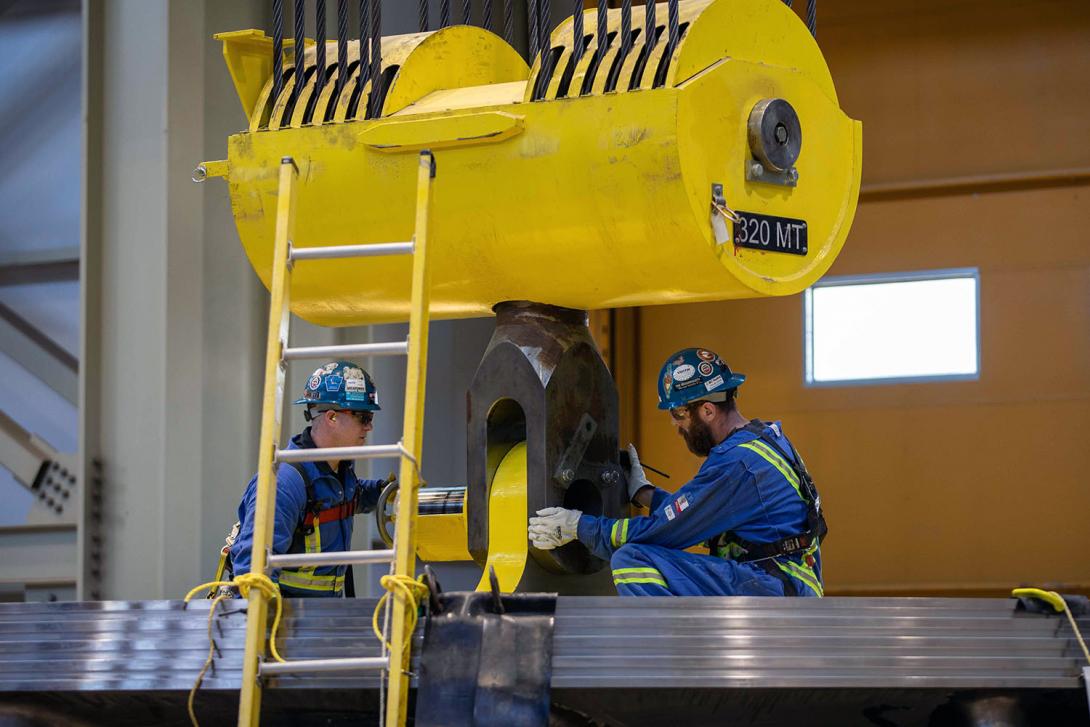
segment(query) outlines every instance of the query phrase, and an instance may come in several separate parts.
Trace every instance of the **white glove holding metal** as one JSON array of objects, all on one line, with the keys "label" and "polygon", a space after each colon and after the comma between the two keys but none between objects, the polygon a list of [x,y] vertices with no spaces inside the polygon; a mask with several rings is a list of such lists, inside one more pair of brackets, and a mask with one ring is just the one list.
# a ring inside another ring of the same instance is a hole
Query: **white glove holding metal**
[{"label": "white glove holding metal", "polygon": [[628,490],[629,498],[631,502],[635,502],[635,498],[639,491],[646,487],[654,487],[647,478],[634,445],[630,443],[627,447],[627,451],[629,455]]},{"label": "white glove holding metal", "polygon": [[532,544],[536,549],[550,550],[561,546],[576,539],[579,519],[582,511],[555,507],[551,507],[536,511],[538,516],[529,518],[528,534]]}]

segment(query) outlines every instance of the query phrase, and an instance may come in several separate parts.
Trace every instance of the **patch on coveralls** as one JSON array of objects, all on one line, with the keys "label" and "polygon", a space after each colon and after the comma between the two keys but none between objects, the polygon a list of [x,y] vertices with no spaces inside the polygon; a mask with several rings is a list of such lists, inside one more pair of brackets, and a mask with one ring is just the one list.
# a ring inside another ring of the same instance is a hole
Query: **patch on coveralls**
[{"label": "patch on coveralls", "polygon": [[338,375],[329,375],[326,379],[326,390],[329,392],[335,392],[339,391],[344,382],[343,377]]},{"label": "patch on coveralls", "polygon": [[672,520],[676,517],[672,506],[668,505],[665,509],[664,512],[668,520]]},{"label": "patch on coveralls", "polygon": [[320,387],[321,381],[320,377],[314,374],[308,381],[307,388],[313,391],[315,391]]},{"label": "patch on coveralls", "polygon": [[709,376],[713,373],[714,369],[712,365],[706,361],[699,364],[698,369],[701,375],[705,376]]},{"label": "patch on coveralls", "polygon": [[692,379],[695,374],[695,368],[689,364],[684,364],[673,369],[672,375],[673,379],[679,382],[683,382]]},{"label": "patch on coveralls", "polygon": [[724,381],[723,377],[720,375],[706,382],[705,381],[705,386],[708,391],[710,391],[719,386],[723,385]]},{"label": "patch on coveralls", "polygon": [[689,505],[686,495],[682,495],[674,503],[676,507],[679,514],[686,509]]},{"label": "patch on coveralls", "polygon": [[696,353],[698,357],[704,361],[709,362],[713,360],[717,357],[713,352],[703,349],[698,349]]}]

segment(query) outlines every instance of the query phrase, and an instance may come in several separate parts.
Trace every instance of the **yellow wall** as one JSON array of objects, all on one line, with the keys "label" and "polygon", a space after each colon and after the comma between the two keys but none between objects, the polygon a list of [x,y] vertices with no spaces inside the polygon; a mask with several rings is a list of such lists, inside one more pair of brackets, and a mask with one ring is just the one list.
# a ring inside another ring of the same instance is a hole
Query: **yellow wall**
[{"label": "yellow wall", "polygon": [[819,35],[846,112],[864,123],[864,194],[852,233],[831,275],[971,267],[980,268],[982,368],[979,381],[816,388],[803,385],[802,297],[643,308],[637,313],[638,439],[645,460],[674,474],[674,487],[683,483],[699,465],[654,403],[655,374],[667,354],[686,345],[714,348],[749,378],[739,402],[745,416],[780,419],[805,455],[823,494],[832,531],[825,550],[827,589],[833,593],[900,592],[999,592],[1021,582],[1062,584],[1072,589],[1090,589],[1090,225],[1090,6],[1084,2],[1022,1],[868,3],[824,0],[819,5]]}]

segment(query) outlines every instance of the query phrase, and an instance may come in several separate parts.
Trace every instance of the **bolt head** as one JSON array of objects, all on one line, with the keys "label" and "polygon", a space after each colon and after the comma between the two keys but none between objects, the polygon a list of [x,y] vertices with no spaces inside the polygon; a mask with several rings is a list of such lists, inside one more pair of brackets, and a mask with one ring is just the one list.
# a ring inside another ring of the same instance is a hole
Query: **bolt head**
[{"label": "bolt head", "polygon": [[758,162],[754,162],[751,166],[751,174],[754,176],[762,176],[764,172],[764,168],[762,164]]},{"label": "bolt head", "polygon": [[569,469],[565,469],[561,471],[559,478],[562,483],[566,484],[570,484],[574,479],[575,474],[573,470]]}]

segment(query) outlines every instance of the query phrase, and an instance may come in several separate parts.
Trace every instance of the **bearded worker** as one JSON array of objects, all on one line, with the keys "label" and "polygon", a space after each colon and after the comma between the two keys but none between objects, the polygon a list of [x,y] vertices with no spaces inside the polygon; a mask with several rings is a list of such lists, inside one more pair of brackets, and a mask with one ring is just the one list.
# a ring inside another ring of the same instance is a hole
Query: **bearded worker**
[{"label": "bearded worker", "polygon": [[[549,550],[577,539],[600,558],[610,561],[614,583],[620,595],[669,596],[782,596],[821,597],[823,592],[819,546],[827,531],[817,492],[800,456],[782,432],[780,423],[745,419],[737,408],[737,388],[746,380],[743,374],[734,373],[716,353],[703,348],[686,348],[670,356],[660,371],[658,382],[658,408],[666,411],[691,452],[706,459],[693,479],[673,494],[650,484],[633,445],[629,445],[628,495],[633,503],[649,508],[649,516],[620,519],[593,516],[565,508],[545,508],[529,519],[529,535],[534,547]],[[686,552],[686,548],[702,543],[709,545],[709,555]]]}]

